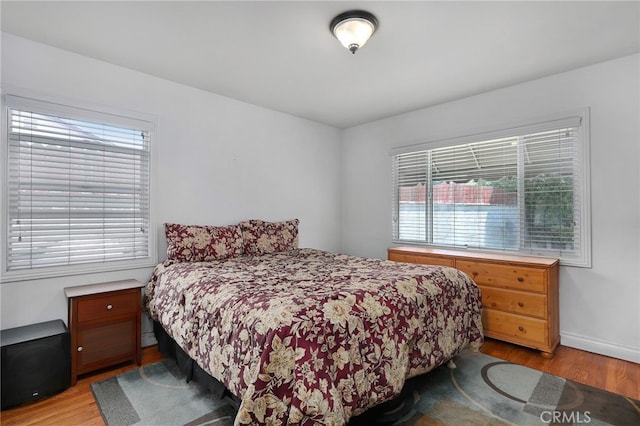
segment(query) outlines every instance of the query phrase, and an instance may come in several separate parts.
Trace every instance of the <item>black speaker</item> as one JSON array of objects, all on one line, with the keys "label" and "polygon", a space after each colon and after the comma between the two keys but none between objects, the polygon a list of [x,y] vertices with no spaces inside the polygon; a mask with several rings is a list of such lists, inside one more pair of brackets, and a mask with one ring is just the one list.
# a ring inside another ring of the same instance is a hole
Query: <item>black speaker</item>
[{"label": "black speaker", "polygon": [[1,386],[1,409],[3,410],[61,392],[70,386],[71,373],[70,344],[70,335],[67,328],[62,320],[55,320],[37,324],[0,331],[1,351],[1,374],[0,378]]}]

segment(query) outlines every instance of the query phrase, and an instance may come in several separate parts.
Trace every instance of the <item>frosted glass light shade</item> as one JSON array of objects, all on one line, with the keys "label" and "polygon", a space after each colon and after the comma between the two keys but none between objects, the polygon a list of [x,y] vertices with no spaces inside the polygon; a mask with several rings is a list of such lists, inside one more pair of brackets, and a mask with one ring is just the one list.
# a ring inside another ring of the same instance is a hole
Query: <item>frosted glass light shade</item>
[{"label": "frosted glass light shade", "polygon": [[331,31],[344,47],[354,53],[366,43],[371,36],[376,31],[377,22],[376,18],[370,13],[362,11],[350,11],[337,16],[332,22],[330,27]]}]

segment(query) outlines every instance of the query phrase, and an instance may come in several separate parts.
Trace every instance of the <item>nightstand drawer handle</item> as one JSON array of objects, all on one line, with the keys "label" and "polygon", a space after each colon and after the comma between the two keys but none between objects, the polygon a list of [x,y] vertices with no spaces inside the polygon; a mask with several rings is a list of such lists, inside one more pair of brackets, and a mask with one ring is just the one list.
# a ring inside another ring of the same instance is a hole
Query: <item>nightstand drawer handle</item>
[{"label": "nightstand drawer handle", "polygon": [[108,304],[106,307],[107,310],[111,310],[113,307],[113,305],[112,304]]},{"label": "nightstand drawer handle", "polygon": [[82,346],[78,346],[77,349],[78,352],[82,352],[83,351],[83,347]]}]

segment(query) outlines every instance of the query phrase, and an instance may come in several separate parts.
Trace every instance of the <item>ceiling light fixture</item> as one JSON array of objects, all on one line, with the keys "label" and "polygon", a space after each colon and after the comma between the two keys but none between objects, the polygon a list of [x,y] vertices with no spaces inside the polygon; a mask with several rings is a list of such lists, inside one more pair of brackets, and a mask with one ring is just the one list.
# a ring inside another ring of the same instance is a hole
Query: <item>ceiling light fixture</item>
[{"label": "ceiling light fixture", "polygon": [[330,29],[332,33],[341,43],[344,47],[350,50],[353,54],[364,45],[375,31],[378,24],[376,17],[369,12],[358,10],[353,10],[342,13],[334,18],[331,22]]}]

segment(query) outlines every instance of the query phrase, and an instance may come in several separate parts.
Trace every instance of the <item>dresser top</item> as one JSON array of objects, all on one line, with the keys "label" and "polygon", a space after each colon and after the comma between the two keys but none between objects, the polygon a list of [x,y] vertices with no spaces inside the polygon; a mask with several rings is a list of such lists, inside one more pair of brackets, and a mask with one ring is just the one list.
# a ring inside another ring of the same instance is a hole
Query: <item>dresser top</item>
[{"label": "dresser top", "polygon": [[146,285],[134,279],[129,279],[125,280],[86,285],[69,287],[64,288],[65,295],[69,298],[102,293],[135,288],[141,288]]},{"label": "dresser top", "polygon": [[400,246],[398,247],[392,247],[388,249],[388,253],[395,252],[393,253],[420,255],[421,254],[432,256],[450,257],[453,256],[460,258],[479,260],[489,260],[499,262],[535,264],[543,266],[553,266],[559,263],[558,259],[534,256],[516,255],[498,253],[478,252],[469,251],[465,250],[447,249],[433,247],[415,246]]}]

